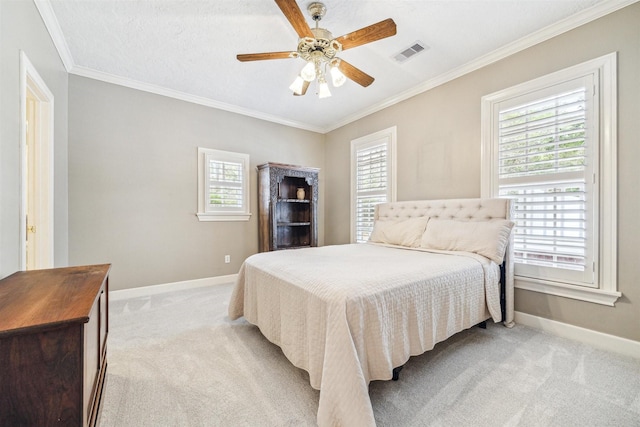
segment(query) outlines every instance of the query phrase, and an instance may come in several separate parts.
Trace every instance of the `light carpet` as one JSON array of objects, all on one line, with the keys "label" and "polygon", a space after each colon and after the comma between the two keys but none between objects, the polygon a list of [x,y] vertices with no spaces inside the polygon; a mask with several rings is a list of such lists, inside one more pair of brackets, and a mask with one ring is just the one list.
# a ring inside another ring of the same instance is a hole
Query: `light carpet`
[{"label": "light carpet", "polygon": [[[226,314],[232,284],[227,284],[110,302],[107,375],[101,410],[99,427],[189,426],[315,426],[319,392],[310,387],[307,373],[294,367],[276,346],[267,341],[258,329],[242,320],[230,321]],[[412,357],[401,372],[399,381],[373,381],[370,386],[370,394],[378,426],[618,426],[640,426],[640,361],[608,352],[519,325],[511,329],[492,324],[485,330],[475,327],[452,337],[421,356]]]}]

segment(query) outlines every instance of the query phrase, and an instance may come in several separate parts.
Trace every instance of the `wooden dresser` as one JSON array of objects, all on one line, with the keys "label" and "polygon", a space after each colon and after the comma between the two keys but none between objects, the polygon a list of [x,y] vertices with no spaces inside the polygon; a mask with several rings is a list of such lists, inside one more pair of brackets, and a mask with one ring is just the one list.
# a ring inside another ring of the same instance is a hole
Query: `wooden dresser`
[{"label": "wooden dresser", "polygon": [[106,350],[108,327],[108,278],[110,264],[18,272],[0,281],[0,426],[96,426],[107,363]]}]

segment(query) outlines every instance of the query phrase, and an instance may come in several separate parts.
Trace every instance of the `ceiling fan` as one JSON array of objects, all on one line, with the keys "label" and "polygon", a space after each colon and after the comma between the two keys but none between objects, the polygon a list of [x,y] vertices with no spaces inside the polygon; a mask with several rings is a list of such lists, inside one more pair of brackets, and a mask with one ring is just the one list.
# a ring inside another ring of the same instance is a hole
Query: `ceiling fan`
[{"label": "ceiling fan", "polygon": [[301,58],[307,62],[290,88],[297,95],[304,95],[312,81],[317,79],[318,85],[318,94],[320,98],[331,96],[326,79],[328,67],[334,87],[341,86],[348,78],[364,87],[369,86],[375,79],[337,56],[342,51],[385,38],[396,34],[396,24],[391,18],[387,19],[336,38],[327,30],[317,26],[326,13],[326,6],[320,2],[310,3],[307,9],[315,23],[315,28],[310,28],[295,0],[274,0],[299,36],[297,51],[289,51],[245,54],[238,54],[237,59],[243,62],[250,61],[295,58]]}]

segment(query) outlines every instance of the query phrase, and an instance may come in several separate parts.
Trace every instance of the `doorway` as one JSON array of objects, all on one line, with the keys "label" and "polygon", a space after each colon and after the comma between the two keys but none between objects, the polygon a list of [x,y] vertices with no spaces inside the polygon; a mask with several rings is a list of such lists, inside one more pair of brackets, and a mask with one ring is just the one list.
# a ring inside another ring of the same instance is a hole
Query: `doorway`
[{"label": "doorway", "polygon": [[20,258],[21,270],[43,269],[53,267],[54,242],[53,237],[53,123],[54,100],[52,94],[24,52],[20,53],[21,83],[21,139],[21,198],[20,221]]}]

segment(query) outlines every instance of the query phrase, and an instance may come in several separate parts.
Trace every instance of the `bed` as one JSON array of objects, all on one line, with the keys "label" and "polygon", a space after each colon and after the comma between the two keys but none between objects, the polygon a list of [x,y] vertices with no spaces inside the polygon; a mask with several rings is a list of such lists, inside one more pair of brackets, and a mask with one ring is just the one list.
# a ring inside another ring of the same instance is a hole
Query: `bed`
[{"label": "bed", "polygon": [[513,280],[511,203],[506,199],[451,199],[385,203],[376,206],[373,231],[369,242],[262,253],[247,258],[241,267],[229,304],[229,318],[236,319],[243,316],[250,323],[256,325],[267,339],[279,346],[294,366],[308,371],[311,386],[321,391],[317,419],[319,426],[376,426],[367,386],[371,380],[389,380],[410,357],[424,353],[456,333],[488,320],[513,326]]}]

